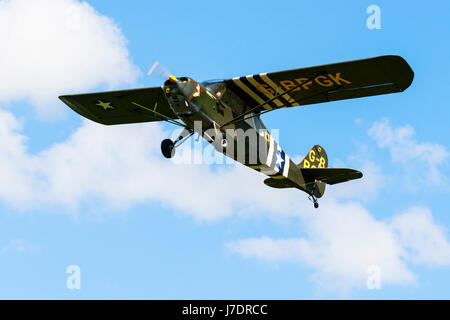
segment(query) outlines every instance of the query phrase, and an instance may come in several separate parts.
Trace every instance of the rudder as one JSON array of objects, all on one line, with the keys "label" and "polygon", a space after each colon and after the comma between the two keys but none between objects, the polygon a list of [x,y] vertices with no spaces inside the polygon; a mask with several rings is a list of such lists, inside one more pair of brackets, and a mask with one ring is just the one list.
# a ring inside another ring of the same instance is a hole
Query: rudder
[{"label": "rudder", "polygon": [[[328,168],[328,158],[325,149],[319,145],[314,145],[302,161],[301,163],[297,165],[300,169],[307,168]],[[322,197],[325,192],[326,183],[319,180],[313,179],[309,179],[304,175],[306,187],[309,193],[309,194],[313,195],[318,198]]]},{"label": "rudder", "polygon": [[302,161],[298,166],[301,168],[327,168],[328,166],[328,158],[324,148],[323,148],[319,145],[314,145]]}]

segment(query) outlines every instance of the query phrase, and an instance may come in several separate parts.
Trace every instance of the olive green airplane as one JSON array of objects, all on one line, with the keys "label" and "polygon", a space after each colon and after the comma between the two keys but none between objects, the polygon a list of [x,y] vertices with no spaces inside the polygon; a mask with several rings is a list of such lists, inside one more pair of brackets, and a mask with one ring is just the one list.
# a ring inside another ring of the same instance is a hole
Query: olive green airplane
[{"label": "olive green airplane", "polygon": [[[298,165],[284,152],[267,130],[260,117],[264,113],[288,107],[301,106],[405,91],[412,82],[414,74],[407,62],[399,56],[390,55],[372,58],[283,71],[258,74],[220,80],[197,82],[191,78],[170,76],[161,87],[155,87],[85,94],[67,95],[58,97],[77,113],[91,120],[106,125],[160,121],[164,121],[183,127],[183,131],[175,141],[164,139],[161,144],[162,154],[167,158],[173,157],[176,148],[196,132],[213,145],[216,150],[245,165],[268,176],[264,182],[267,186],[275,188],[296,188],[307,193],[315,208],[318,208],[318,198],[322,197],[325,191],[326,184],[331,185],[363,177],[358,170],[343,168],[328,168],[328,159],[324,148],[318,145],[313,146],[302,161]],[[322,127],[320,118],[313,125],[317,128]],[[301,122],[297,121],[301,132]]]}]

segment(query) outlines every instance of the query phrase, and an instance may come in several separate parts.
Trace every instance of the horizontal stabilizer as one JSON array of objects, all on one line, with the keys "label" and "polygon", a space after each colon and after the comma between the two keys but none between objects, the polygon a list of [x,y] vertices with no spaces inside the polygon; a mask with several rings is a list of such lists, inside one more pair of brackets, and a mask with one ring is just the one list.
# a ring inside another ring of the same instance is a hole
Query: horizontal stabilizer
[{"label": "horizontal stabilizer", "polygon": [[281,179],[267,178],[269,179],[265,179],[264,182],[266,185],[270,187],[279,189],[284,188],[295,188],[297,187],[294,183],[287,179]]},{"label": "horizontal stabilizer", "polygon": [[363,174],[359,171],[353,169],[341,168],[302,168],[301,171],[304,177],[306,182],[312,181],[319,180],[327,184],[331,185],[348,181],[356,179],[362,178]]}]

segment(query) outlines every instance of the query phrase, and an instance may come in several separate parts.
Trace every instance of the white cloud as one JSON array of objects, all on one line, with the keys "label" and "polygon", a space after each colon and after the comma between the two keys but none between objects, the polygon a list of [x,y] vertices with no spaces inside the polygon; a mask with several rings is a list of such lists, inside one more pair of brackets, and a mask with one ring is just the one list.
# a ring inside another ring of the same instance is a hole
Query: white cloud
[{"label": "white cloud", "polygon": [[7,244],[2,247],[1,252],[5,254],[6,253],[11,253],[9,252],[18,253],[30,253],[35,254],[40,252],[40,246],[36,244],[29,243],[26,241],[21,239],[19,240],[12,240]]},{"label": "white cloud", "polygon": [[406,171],[407,186],[417,188],[418,185],[425,182],[438,185],[442,185],[446,183],[446,177],[440,170],[441,166],[446,163],[450,155],[446,147],[436,143],[423,142],[419,142],[414,139],[415,133],[414,128],[408,125],[396,128],[392,128],[388,120],[384,119],[373,124],[368,133],[376,142],[380,148],[388,148],[393,162],[401,164]]},{"label": "white cloud", "polygon": [[0,101],[7,102],[20,99],[31,100],[39,109],[41,115],[50,116],[64,110],[57,99],[58,95],[87,90],[101,85],[114,86],[134,83],[140,71],[131,63],[126,46],[126,41],[117,25],[111,19],[96,12],[88,3],[75,0],[6,0],[0,2],[0,69],[2,73],[0,80]]},{"label": "white cloud", "polygon": [[415,207],[408,211],[393,217],[391,224],[390,224],[397,236],[401,244],[407,252],[407,258],[412,262],[418,264],[423,264],[433,266],[450,266],[450,244],[446,238],[446,230],[441,226],[434,222],[431,211],[425,208]]},{"label": "white cloud", "polygon": [[[352,156],[351,161],[358,164],[356,167],[363,173],[363,178],[332,186],[327,186],[327,191],[326,196],[341,199],[352,199],[362,201],[367,201],[375,199],[381,189],[386,187],[389,177],[384,174],[380,165],[372,161]],[[334,167],[347,167],[346,163]]]},{"label": "white cloud", "polygon": [[398,239],[389,224],[375,219],[372,214],[359,204],[355,203],[343,203],[329,199],[322,202],[320,213],[312,217],[304,216],[303,221],[306,226],[307,236],[298,238],[284,239],[274,239],[267,237],[240,240],[228,243],[227,247],[232,252],[237,253],[247,258],[254,258],[272,262],[297,262],[313,268],[314,272],[312,279],[321,288],[325,290],[337,290],[345,294],[355,288],[365,288],[367,279],[367,269],[374,265],[380,268],[382,277],[382,285],[404,285],[416,283],[416,276],[410,269],[405,259],[407,254],[406,249]]},{"label": "white cloud", "polygon": [[377,221],[364,207],[355,203],[340,203],[332,200],[324,202],[319,215],[304,220],[308,236],[299,238],[283,239],[273,239],[267,236],[236,241],[226,244],[229,250],[246,258],[253,258],[271,262],[297,262],[312,267],[315,271],[312,279],[322,288],[328,290],[335,289],[347,294],[353,288],[365,288],[368,275],[367,271],[370,266],[380,267],[382,285],[398,285],[415,284],[418,279],[410,267],[410,263],[429,266],[450,266],[450,245],[444,229],[433,221],[431,212],[425,208],[414,207],[403,213],[396,215],[389,221]]},{"label": "white cloud", "polygon": [[27,138],[19,133],[21,126],[18,120],[10,113],[0,110],[0,175],[2,178],[2,182],[0,185],[0,196],[6,203],[20,203],[31,197],[32,192],[30,184],[32,182],[29,177],[32,176],[36,168],[32,156],[27,155],[27,150],[25,144]]}]

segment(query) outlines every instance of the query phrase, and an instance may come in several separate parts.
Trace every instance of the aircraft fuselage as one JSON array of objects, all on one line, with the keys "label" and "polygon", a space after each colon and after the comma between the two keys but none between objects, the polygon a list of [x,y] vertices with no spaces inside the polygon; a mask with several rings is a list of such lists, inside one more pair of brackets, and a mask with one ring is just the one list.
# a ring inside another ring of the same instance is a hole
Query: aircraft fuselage
[{"label": "aircraft fuselage", "polygon": [[253,169],[276,179],[286,179],[290,187],[294,186],[306,192],[311,193],[297,166],[283,150],[269,133],[258,115],[252,114],[246,119],[226,125],[239,114],[234,106],[224,102],[219,82],[212,86],[204,85],[186,77],[177,78],[173,77],[164,83],[163,89],[173,111],[186,125],[189,130],[193,130],[198,133],[210,143],[214,145],[216,150],[237,161]]}]

